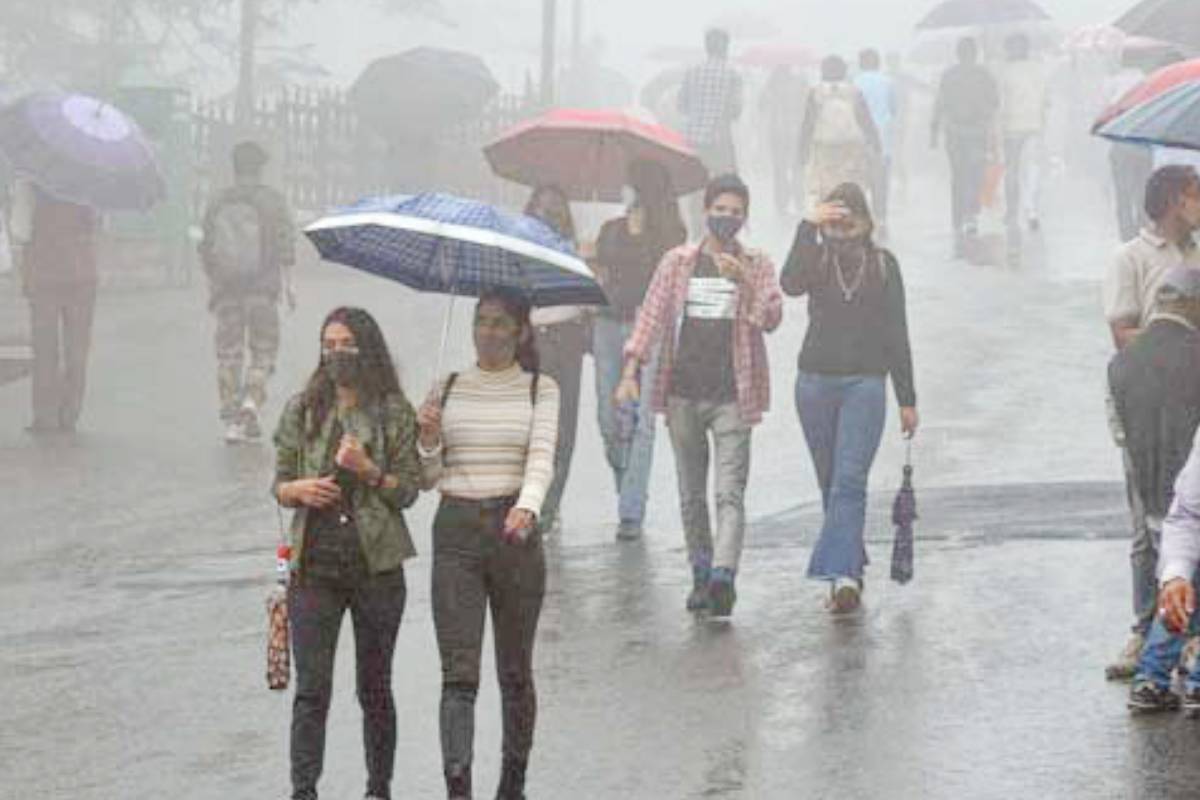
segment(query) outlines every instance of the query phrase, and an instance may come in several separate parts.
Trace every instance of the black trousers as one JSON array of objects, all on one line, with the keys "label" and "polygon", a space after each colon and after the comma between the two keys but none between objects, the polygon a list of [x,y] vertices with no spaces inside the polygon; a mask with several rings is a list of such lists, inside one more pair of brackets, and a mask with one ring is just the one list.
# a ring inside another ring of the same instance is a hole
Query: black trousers
[{"label": "black trousers", "polygon": [[444,500],[435,518],[432,586],[434,619],[442,665],[443,685],[440,717],[442,753],[446,771],[468,771],[473,760],[474,708],[479,685],[485,615],[490,606],[497,673],[502,699],[504,760],[525,765],[532,748],[537,706],[532,666],[535,636],[545,591],[545,562],[540,537],[535,531],[524,544],[507,544],[497,536],[510,506],[506,503],[489,507]]},{"label": "black trousers", "polygon": [[349,609],[354,629],[356,656],[357,694],[363,714],[363,735],[367,776],[367,794],[389,799],[396,744],[396,715],[391,685],[393,652],[406,601],[406,587],[403,568],[368,577],[365,572],[351,580],[335,581],[297,576],[289,590],[289,612],[293,653],[297,677],[291,729],[291,768],[294,800],[315,800],[324,758],[326,721],[331,700],[335,657],[342,616]]}]

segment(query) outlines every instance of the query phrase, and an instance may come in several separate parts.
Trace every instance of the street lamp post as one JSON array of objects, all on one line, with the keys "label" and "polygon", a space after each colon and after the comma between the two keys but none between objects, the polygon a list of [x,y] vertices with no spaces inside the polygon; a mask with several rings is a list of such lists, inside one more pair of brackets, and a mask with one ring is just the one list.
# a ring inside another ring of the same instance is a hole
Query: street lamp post
[{"label": "street lamp post", "polygon": [[543,106],[548,108],[554,104],[555,96],[555,56],[556,34],[556,0],[543,0],[542,41],[541,86],[541,102]]},{"label": "street lamp post", "polygon": [[241,13],[239,37],[239,73],[236,97],[235,116],[236,127],[247,132],[253,125],[253,115],[255,103],[255,91],[254,82],[257,29],[259,14],[259,0],[241,0]]}]

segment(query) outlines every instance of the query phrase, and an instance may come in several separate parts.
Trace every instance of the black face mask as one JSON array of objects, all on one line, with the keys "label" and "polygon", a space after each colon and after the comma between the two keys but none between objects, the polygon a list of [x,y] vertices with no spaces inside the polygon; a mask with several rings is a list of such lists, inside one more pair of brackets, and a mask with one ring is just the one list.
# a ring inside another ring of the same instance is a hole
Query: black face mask
[{"label": "black face mask", "polygon": [[336,351],[328,354],[324,357],[326,372],[336,385],[343,387],[353,386],[358,380],[360,365],[359,354]]}]

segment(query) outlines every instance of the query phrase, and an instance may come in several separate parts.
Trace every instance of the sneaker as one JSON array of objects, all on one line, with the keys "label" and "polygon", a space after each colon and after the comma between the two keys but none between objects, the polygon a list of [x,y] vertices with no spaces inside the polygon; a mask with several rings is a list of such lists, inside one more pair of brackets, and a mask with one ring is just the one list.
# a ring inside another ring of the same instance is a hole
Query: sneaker
[{"label": "sneaker", "polygon": [[708,611],[711,616],[717,618],[726,618],[731,616],[736,599],[736,593],[734,581],[734,575],[731,570],[719,568],[714,570],[707,588],[707,599]]},{"label": "sneaker", "polygon": [[1134,633],[1129,640],[1114,662],[1108,665],[1105,670],[1106,679],[1112,681],[1125,681],[1132,680],[1137,670],[1145,640],[1144,636],[1139,633]]},{"label": "sneaker", "polygon": [[1185,676],[1189,675],[1193,672],[1200,657],[1200,636],[1190,636],[1187,641],[1181,653],[1179,668]]},{"label": "sneaker", "polygon": [[1181,700],[1178,694],[1165,687],[1160,687],[1149,681],[1140,681],[1132,686],[1126,707],[1133,713],[1153,713],[1178,710],[1181,705]]},{"label": "sneaker", "polygon": [[704,565],[693,565],[693,587],[687,598],[686,605],[687,610],[694,613],[706,611],[709,605],[709,596],[708,589],[710,574],[710,568]]},{"label": "sneaker", "polygon": [[834,614],[848,614],[857,611],[861,606],[861,597],[862,587],[859,581],[849,578],[837,578],[831,588],[831,594],[827,604],[828,610]]},{"label": "sneaker", "polygon": [[245,439],[249,441],[256,441],[262,438],[262,432],[257,411],[257,408],[252,400],[247,399],[244,403],[239,413],[239,420],[242,426]]},{"label": "sneaker", "polygon": [[643,535],[643,525],[639,522],[623,521],[617,526],[616,537],[617,541],[637,541],[641,539]]},{"label": "sneaker", "polygon": [[226,444],[239,444],[246,442],[246,434],[243,425],[240,421],[233,421],[227,425],[224,437]]}]

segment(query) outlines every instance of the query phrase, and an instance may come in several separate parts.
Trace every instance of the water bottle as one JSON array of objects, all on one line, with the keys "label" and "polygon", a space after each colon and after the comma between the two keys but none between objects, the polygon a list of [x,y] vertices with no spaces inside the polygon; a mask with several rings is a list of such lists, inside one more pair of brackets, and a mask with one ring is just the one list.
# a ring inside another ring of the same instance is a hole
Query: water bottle
[{"label": "water bottle", "polygon": [[290,675],[289,619],[287,599],[287,587],[290,564],[290,546],[281,543],[277,549],[277,582],[269,594],[266,602],[268,619],[267,664],[266,675],[268,686],[271,690],[278,691],[284,690],[288,687]]},{"label": "water bottle", "polygon": [[282,543],[277,548],[277,556],[276,573],[277,583],[286,587],[289,578],[291,550],[290,545]]}]

